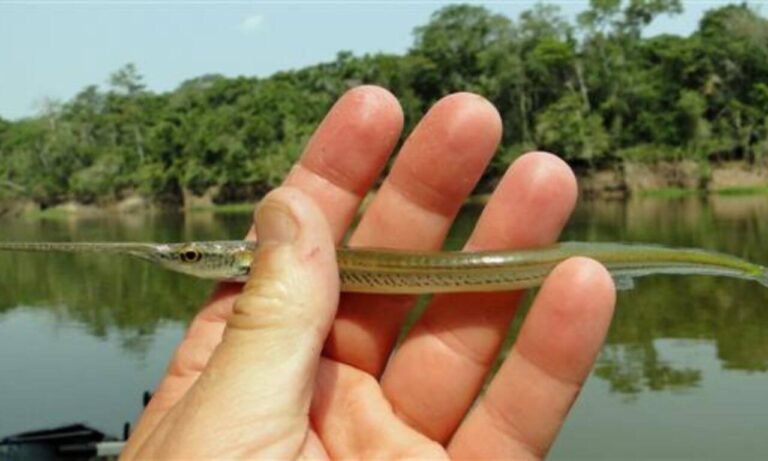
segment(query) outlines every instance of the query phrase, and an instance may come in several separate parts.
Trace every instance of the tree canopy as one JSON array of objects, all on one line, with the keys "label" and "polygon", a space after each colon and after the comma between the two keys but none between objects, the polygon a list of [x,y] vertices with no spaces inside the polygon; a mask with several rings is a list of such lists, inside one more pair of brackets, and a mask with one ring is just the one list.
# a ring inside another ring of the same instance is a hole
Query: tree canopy
[{"label": "tree canopy", "polygon": [[84,202],[108,202],[137,191],[159,202],[179,203],[185,190],[197,194],[213,190],[218,201],[242,200],[277,185],[332,102],[351,86],[369,82],[387,87],[401,99],[409,130],[427,108],[439,98],[453,91],[476,91],[497,105],[505,124],[502,151],[485,179],[497,177],[513,158],[529,147],[552,150],[574,165],[589,167],[627,160],[739,158],[755,162],[768,154],[768,20],[745,4],[723,6],[706,12],[696,31],[687,37],[671,35],[643,37],[643,29],[660,15],[681,13],[680,0],[591,0],[589,8],[571,25],[554,6],[539,4],[513,20],[479,6],[451,5],[436,11],[428,23],[415,29],[413,46],[405,55],[339,53],[334,61],[260,78],[205,75],[182,82],[173,92],[157,93],[147,90],[137,66],[128,64],[111,74],[106,89],[90,84],[68,102],[45,100],[38,116],[14,121],[0,119],[0,196],[27,196],[46,206],[73,199]]}]

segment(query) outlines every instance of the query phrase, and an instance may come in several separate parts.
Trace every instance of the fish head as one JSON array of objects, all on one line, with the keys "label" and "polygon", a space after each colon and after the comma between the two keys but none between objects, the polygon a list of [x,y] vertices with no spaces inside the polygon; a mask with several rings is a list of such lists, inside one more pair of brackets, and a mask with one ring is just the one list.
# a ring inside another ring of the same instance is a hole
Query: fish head
[{"label": "fish head", "polygon": [[200,278],[225,281],[244,281],[249,273],[254,245],[249,242],[241,242],[224,241],[220,242],[196,242],[153,245],[151,251],[143,251],[134,255],[157,264],[169,270],[182,273]]}]

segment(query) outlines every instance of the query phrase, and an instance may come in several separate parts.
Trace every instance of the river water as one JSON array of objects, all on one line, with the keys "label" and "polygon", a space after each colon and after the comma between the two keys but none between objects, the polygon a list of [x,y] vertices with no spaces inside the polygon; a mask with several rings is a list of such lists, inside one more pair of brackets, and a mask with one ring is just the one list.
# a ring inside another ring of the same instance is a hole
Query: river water
[{"label": "river water", "polygon": [[[635,459],[662,458],[759,459],[768,451],[768,290],[754,283],[706,277],[657,276],[639,280],[634,290],[619,293],[617,313],[598,363],[552,451],[551,459]],[[0,435],[80,421],[117,435],[140,412],[142,392],[153,389],[192,315],[213,285],[164,271],[138,261],[101,255],[0,254]],[[768,235],[768,196],[716,197],[668,199],[639,198],[628,201],[582,201],[564,233],[563,240],[650,242],[721,250],[768,264],[768,246],[761,240]],[[200,213],[186,215],[154,215],[83,219],[25,219],[0,221],[2,240],[90,240],[171,241],[239,238],[248,226],[250,214]],[[456,248],[467,235],[479,209],[464,209],[447,246]]]}]

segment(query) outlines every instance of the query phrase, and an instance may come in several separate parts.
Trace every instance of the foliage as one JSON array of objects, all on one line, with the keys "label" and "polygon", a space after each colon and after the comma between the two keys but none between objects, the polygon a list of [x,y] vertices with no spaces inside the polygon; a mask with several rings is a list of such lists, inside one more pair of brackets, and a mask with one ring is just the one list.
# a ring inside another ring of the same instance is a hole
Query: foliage
[{"label": "foliage", "polygon": [[536,119],[536,130],[537,138],[545,149],[560,153],[568,161],[583,161],[588,163],[607,154],[609,145],[609,138],[600,115],[596,113],[589,113],[585,110],[578,94],[572,93],[566,95],[540,112]]},{"label": "foliage", "polygon": [[413,46],[405,55],[375,54],[360,56],[341,50],[334,61],[274,75],[264,79],[205,75],[182,82],[174,91],[159,94],[148,90],[136,65],[128,64],[110,75],[106,90],[91,84],[69,101],[45,100],[38,116],[14,121],[0,120],[0,197],[26,196],[46,206],[66,201],[107,202],[137,191],[159,202],[179,203],[186,194],[213,194],[218,202],[246,201],[279,183],[334,100],[352,86],[369,83],[385,86],[400,98],[409,131],[434,101],[453,91],[476,91],[494,102],[503,118],[504,134],[501,151],[484,178],[485,185],[494,183],[509,163],[526,148],[555,150],[569,162],[590,166],[629,159],[642,161],[723,158],[757,161],[768,154],[768,20],[746,5],[725,5],[707,12],[694,33],[687,37],[671,35],[643,37],[643,29],[660,15],[681,13],[680,0],[593,0],[573,25],[563,18],[555,6],[539,4],[513,19],[476,5],[450,5],[436,11],[428,23],[415,29]]}]

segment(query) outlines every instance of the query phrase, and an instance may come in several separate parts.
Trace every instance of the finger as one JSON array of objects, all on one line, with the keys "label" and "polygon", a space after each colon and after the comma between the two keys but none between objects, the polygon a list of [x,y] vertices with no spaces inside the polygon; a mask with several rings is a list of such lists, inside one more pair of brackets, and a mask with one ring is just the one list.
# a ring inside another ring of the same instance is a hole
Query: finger
[{"label": "finger", "polygon": [[[350,240],[350,246],[360,246],[411,249],[436,249],[440,247],[455,216],[466,196],[471,192],[497,146],[501,133],[501,123],[498,113],[490,103],[477,95],[462,93],[443,98],[427,113],[406,142],[389,175],[371,203]],[[338,316],[326,347],[326,355],[376,375],[380,373],[406,314],[414,304],[415,298],[411,296],[348,295],[342,297]]]},{"label": "finger", "polygon": [[[237,300],[222,339],[203,372],[181,401],[168,414],[137,455],[150,457],[221,456],[220,447],[237,447],[237,452],[225,455],[283,459],[296,454],[304,444],[309,428],[308,412],[319,356],[338,303],[338,272],[335,261],[335,247],[325,217],[306,195],[297,189],[281,188],[269,194],[259,207],[257,224],[260,246],[255,254],[249,279]],[[174,452],[153,451],[166,447],[170,439]]]},{"label": "finger", "polygon": [[325,215],[331,227],[335,243],[341,240],[355,215],[362,199],[381,172],[399,138],[403,123],[402,111],[395,97],[385,89],[374,86],[361,86],[349,91],[339,99],[311,138],[299,162],[292,170],[285,181],[285,185],[299,188],[314,199]]},{"label": "finger", "polygon": [[[390,361],[382,378],[383,389],[398,415],[413,427],[436,441],[445,442],[455,430],[474,401],[497,354],[516,311],[521,292],[472,293],[436,296]],[[507,171],[483,212],[466,246],[465,251],[526,248],[550,244],[556,240],[574,206],[577,193],[575,178],[568,165],[551,153],[531,153],[520,157]]]},{"label": "finger", "polygon": [[516,342],[486,393],[457,431],[449,446],[450,454],[459,459],[485,459],[498,458],[521,459],[542,458],[548,450],[588,375],[605,337],[613,311],[615,294],[611,277],[599,263],[586,258],[572,258],[559,265],[546,280],[525,321]]},{"label": "finger", "polygon": [[413,430],[394,415],[375,378],[365,372],[335,361],[323,359],[318,373],[317,388],[312,404],[311,413],[312,423],[331,459],[365,460],[369,459],[392,460],[400,459],[419,460],[427,460],[446,459],[445,452],[442,446]]},{"label": "finger", "polygon": [[[285,180],[285,184],[300,189],[312,197],[326,216],[336,242],[342,238],[361,200],[384,166],[399,137],[403,122],[402,112],[396,99],[383,88],[372,86],[361,86],[346,92],[331,109],[310,140],[299,162]],[[241,284],[221,284],[192,322],[169,365],[168,369],[136,427],[151,429],[191,386],[205,366],[215,346],[220,342],[226,319],[231,315],[234,298],[240,293]],[[255,232],[251,229],[249,239],[255,238]]]}]

